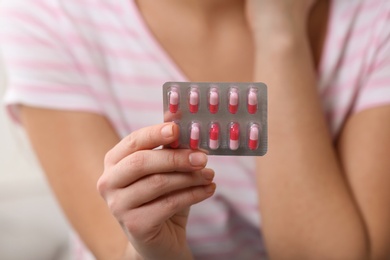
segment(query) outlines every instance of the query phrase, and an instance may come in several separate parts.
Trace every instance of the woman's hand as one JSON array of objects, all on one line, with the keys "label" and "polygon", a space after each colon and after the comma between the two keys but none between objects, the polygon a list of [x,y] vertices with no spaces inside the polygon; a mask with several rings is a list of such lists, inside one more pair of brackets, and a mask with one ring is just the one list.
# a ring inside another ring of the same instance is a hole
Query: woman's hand
[{"label": "woman's hand", "polygon": [[106,201],[113,215],[117,218],[128,237],[138,256],[143,259],[187,259],[192,257],[186,241],[186,224],[190,206],[211,197],[215,190],[215,185],[212,181],[215,173],[210,169],[205,169],[207,158],[205,153],[184,149],[154,149],[159,146],[169,144],[178,139],[178,127],[171,122],[142,129],[134,132],[125,138],[107,153],[105,160],[105,170],[98,182],[98,190]]}]

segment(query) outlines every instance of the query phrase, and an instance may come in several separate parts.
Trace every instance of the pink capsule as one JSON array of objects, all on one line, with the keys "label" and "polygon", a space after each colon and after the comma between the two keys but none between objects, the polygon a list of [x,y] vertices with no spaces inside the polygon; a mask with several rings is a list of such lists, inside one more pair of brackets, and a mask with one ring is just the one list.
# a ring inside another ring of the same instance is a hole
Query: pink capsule
[{"label": "pink capsule", "polygon": [[219,148],[219,126],[217,123],[213,123],[210,125],[209,134],[209,147],[211,150],[215,150]]},{"label": "pink capsule", "polygon": [[237,150],[239,147],[239,141],[240,131],[240,127],[238,123],[233,123],[230,125],[229,134],[229,149],[232,150]]},{"label": "pink capsule", "polygon": [[248,146],[250,150],[256,150],[258,148],[259,130],[259,126],[256,124],[252,124],[249,130],[249,135]]},{"label": "pink capsule", "polygon": [[249,90],[248,97],[248,112],[251,114],[255,114],[257,111],[258,100],[257,99],[257,93],[256,89],[252,88]]},{"label": "pink capsule", "polygon": [[192,88],[190,91],[189,96],[189,109],[191,113],[196,113],[198,112],[199,104],[199,94],[196,88]]},{"label": "pink capsule", "polygon": [[172,113],[176,113],[178,111],[179,99],[179,95],[176,89],[172,89],[169,94],[169,111]]},{"label": "pink capsule", "polygon": [[174,149],[178,148],[180,143],[179,144],[179,140],[175,140],[177,141],[172,142],[169,146]]},{"label": "pink capsule", "polygon": [[219,97],[218,90],[216,88],[212,88],[209,93],[209,109],[210,113],[214,114],[218,112],[219,102]]},{"label": "pink capsule", "polygon": [[195,123],[193,123],[190,130],[190,148],[193,149],[197,149],[199,148],[199,144],[200,134],[199,124]]},{"label": "pink capsule", "polygon": [[239,100],[238,96],[238,92],[236,88],[231,88],[229,92],[229,98],[228,96],[229,102],[229,112],[232,114],[236,114],[238,109],[238,100]]}]

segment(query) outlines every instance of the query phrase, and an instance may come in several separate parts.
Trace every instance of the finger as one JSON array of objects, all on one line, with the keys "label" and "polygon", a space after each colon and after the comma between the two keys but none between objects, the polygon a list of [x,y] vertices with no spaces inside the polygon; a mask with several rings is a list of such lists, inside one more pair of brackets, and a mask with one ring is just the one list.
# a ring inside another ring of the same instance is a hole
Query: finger
[{"label": "finger", "polygon": [[106,173],[107,183],[107,187],[114,188],[121,188],[129,185],[141,178],[154,173],[175,172],[190,172],[203,169],[207,163],[207,157],[204,153],[187,149],[161,149],[163,150],[147,151],[139,151],[128,156],[112,167],[110,171]]},{"label": "finger", "polygon": [[179,130],[178,126],[174,123],[166,123],[147,127],[135,131],[121,140],[116,146],[107,153],[105,159],[105,163],[112,166],[128,155],[140,150],[149,149],[153,149],[159,146],[164,145],[171,143],[177,139],[179,135]]},{"label": "finger", "polygon": [[183,112],[179,111],[176,113],[171,113],[170,111],[166,111],[168,112],[164,113],[164,122],[173,122],[181,119],[182,117],[182,113]]},{"label": "finger", "polygon": [[203,170],[192,172],[187,172],[181,173],[177,172],[160,174],[153,174],[141,179],[130,186],[119,191],[115,199],[115,200],[123,202],[123,207],[130,210],[141,206],[167,194],[191,187],[200,186],[211,184],[214,177],[214,171],[211,169],[203,169]]},{"label": "finger", "polygon": [[164,222],[165,222],[177,213],[185,209],[210,197],[214,194],[216,187],[215,182],[208,185],[193,187],[168,194],[142,206],[127,213],[117,217],[134,239],[135,238],[141,240],[149,239],[149,237],[144,237],[150,235],[155,230],[156,234]]}]

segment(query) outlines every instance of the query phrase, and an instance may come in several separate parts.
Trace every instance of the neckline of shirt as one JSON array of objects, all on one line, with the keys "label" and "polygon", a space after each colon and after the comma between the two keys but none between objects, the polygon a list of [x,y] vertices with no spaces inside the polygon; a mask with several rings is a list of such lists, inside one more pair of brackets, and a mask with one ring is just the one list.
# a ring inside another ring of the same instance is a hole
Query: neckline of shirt
[{"label": "neckline of shirt", "polygon": [[[136,30],[142,40],[159,63],[163,64],[169,74],[172,78],[172,80],[179,81],[188,81],[188,78],[173,59],[169,55],[156,38],[151,31],[137,5],[135,0],[124,0],[123,4],[126,16],[127,14],[133,24],[132,28]],[[330,0],[330,5],[329,16],[327,26],[326,38],[323,46],[322,55],[318,70],[318,76],[321,83],[323,76],[326,78],[328,67],[334,65],[333,63],[337,61],[333,59],[339,55],[329,55],[333,51],[334,45],[333,44],[337,37],[333,31],[347,30],[350,24],[346,23],[341,23],[338,19],[340,14],[339,13],[342,1],[338,1]],[[361,3],[361,0],[357,0],[356,3]]]},{"label": "neckline of shirt", "polygon": [[141,39],[145,44],[157,61],[162,64],[166,69],[168,73],[174,81],[188,81],[187,77],[169,55],[165,50],[160,43],[156,38],[151,31],[144,18],[140,12],[135,0],[123,0],[124,2],[125,13],[131,17],[131,22],[133,23],[133,27],[141,37]]}]

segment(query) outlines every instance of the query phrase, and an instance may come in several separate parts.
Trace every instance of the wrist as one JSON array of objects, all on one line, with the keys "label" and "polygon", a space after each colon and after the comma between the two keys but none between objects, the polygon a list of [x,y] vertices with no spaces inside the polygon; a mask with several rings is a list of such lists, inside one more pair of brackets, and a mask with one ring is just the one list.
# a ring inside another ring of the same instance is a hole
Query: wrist
[{"label": "wrist", "polygon": [[301,37],[307,37],[307,27],[308,11],[299,5],[285,5],[275,3],[273,4],[257,4],[260,6],[252,6],[247,12],[248,21],[255,41],[261,41],[270,37],[273,39],[273,36],[290,37],[296,36]]},{"label": "wrist", "polygon": [[300,53],[305,52],[310,49],[309,46],[309,41],[306,35],[302,33],[295,33],[287,32],[283,33],[279,33],[271,34],[258,34],[254,40],[255,55],[255,59],[259,58],[267,60],[271,58],[274,59],[275,55],[279,57],[286,57],[286,55],[296,55]]}]

